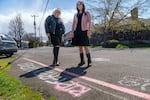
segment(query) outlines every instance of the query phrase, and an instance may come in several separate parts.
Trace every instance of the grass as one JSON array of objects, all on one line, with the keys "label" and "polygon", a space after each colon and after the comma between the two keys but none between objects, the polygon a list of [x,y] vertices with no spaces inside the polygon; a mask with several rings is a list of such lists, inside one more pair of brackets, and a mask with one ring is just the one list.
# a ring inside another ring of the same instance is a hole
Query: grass
[{"label": "grass", "polygon": [[131,48],[150,48],[150,44],[136,44],[132,45],[128,45],[130,49]]},{"label": "grass", "polygon": [[131,44],[127,45],[123,44],[119,44],[115,47],[118,48],[150,48],[150,45],[148,44]]},{"label": "grass", "polygon": [[[114,48],[122,49],[127,48],[150,48],[150,45],[148,44],[128,44],[130,45],[122,44],[116,44],[118,45]],[[101,46],[90,46],[90,48],[104,48]]]},{"label": "grass", "polygon": [[129,48],[127,45],[119,44],[115,47],[119,49]]},{"label": "grass", "polygon": [[90,48],[102,48],[102,46],[90,46]]},{"label": "grass", "polygon": [[8,63],[12,61],[13,61],[14,57],[8,58],[4,58],[4,56],[1,56],[0,59],[0,75],[3,73],[7,73],[5,72],[9,71],[10,67],[12,66],[8,64]]},{"label": "grass", "polygon": [[[9,65],[8,63],[12,61],[14,58],[13,56],[12,58],[2,59],[0,59],[0,67],[1,65],[0,70],[0,100],[44,100],[40,93],[31,91],[30,87],[26,86],[25,86],[21,83],[22,82],[18,80],[13,76],[8,76],[7,73],[11,67],[10,63]],[[57,100],[54,97],[49,99],[47,100]]]}]

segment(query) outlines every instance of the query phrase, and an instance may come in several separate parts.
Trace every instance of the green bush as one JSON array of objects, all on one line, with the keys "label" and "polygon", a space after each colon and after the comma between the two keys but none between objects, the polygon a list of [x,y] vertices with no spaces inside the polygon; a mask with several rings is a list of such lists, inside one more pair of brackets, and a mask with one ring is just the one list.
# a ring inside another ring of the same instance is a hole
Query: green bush
[{"label": "green bush", "polygon": [[107,48],[116,48],[116,47],[119,43],[119,41],[117,40],[109,40],[107,41],[102,43],[102,47]]}]

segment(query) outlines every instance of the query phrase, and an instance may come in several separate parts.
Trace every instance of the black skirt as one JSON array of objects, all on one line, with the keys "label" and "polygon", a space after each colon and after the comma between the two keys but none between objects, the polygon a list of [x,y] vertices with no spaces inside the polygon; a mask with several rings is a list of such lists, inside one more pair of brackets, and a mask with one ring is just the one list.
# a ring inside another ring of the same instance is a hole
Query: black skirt
[{"label": "black skirt", "polygon": [[51,38],[51,42],[54,46],[58,46],[56,45],[60,46],[61,44],[62,38],[63,37],[59,36],[52,35]]},{"label": "black skirt", "polygon": [[87,31],[75,31],[74,34],[74,38],[72,40],[72,45],[77,46],[89,46],[89,39],[87,35]]}]

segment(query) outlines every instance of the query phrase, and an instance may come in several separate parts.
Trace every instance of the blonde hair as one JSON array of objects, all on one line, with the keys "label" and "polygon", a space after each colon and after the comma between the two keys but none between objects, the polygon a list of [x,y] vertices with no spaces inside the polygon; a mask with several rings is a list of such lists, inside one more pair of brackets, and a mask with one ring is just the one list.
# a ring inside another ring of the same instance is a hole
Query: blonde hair
[{"label": "blonde hair", "polygon": [[53,11],[53,15],[55,15],[57,13],[61,14],[61,9],[57,8]]}]

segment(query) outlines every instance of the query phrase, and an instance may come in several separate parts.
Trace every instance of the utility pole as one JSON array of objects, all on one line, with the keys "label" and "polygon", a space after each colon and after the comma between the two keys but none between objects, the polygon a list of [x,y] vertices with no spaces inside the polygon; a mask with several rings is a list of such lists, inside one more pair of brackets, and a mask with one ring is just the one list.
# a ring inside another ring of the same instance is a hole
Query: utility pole
[{"label": "utility pole", "polygon": [[39,32],[39,37],[41,43],[42,41],[42,35],[40,25],[38,28]]},{"label": "utility pole", "polygon": [[35,15],[32,15],[32,16],[34,19],[34,24],[33,22],[34,28],[35,40],[35,46],[36,44],[36,39],[37,35],[36,30],[36,17],[39,17]]}]

